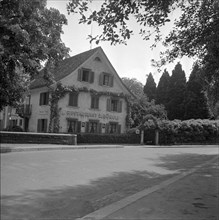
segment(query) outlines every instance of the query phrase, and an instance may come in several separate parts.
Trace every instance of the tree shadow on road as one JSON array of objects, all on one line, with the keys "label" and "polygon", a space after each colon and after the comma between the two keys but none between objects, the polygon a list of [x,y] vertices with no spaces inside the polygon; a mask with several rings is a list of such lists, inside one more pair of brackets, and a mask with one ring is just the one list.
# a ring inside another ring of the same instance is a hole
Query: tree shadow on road
[{"label": "tree shadow on road", "polygon": [[2,196],[1,201],[1,212],[2,220],[7,219],[7,220],[18,219],[61,219],[76,219],[107,205],[108,205],[125,197],[157,184],[166,179],[170,178],[173,175],[162,175],[145,171],[134,171],[132,172],[121,172],[115,173],[111,176],[98,179],[94,181],[91,181],[89,185],[81,185],[74,187],[67,187],[60,189],[25,191],[23,194],[14,196]]},{"label": "tree shadow on road", "polygon": [[160,163],[155,165],[172,171],[176,171],[181,172],[189,170],[194,167],[198,165],[202,164],[216,157],[216,155],[197,154],[186,153],[182,154],[168,155],[160,157]]}]

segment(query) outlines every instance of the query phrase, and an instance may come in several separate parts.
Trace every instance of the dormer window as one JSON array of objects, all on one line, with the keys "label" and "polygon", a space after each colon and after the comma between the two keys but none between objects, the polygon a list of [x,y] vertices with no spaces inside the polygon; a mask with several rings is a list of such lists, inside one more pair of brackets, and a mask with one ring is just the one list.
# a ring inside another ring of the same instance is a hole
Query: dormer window
[{"label": "dormer window", "polygon": [[78,81],[92,83],[94,82],[94,72],[91,71],[91,69],[82,68],[78,70]]},{"label": "dormer window", "polygon": [[97,56],[94,60],[98,62],[101,62],[101,59],[98,57]]}]

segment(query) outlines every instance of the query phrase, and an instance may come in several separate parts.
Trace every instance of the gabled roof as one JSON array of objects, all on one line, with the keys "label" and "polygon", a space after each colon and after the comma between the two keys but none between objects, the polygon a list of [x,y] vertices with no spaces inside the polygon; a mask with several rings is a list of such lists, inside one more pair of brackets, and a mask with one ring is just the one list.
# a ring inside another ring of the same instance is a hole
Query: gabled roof
[{"label": "gabled roof", "polygon": [[[95,53],[100,47],[98,47],[93,49],[76,55],[72,57],[68,58],[64,60],[59,63],[58,67],[55,68],[54,73],[54,77],[55,81],[58,81],[70,74],[75,70],[83,63]],[[43,72],[42,70],[39,74],[31,84],[29,89],[33,89],[42,87],[46,86],[47,82],[43,77]]]}]

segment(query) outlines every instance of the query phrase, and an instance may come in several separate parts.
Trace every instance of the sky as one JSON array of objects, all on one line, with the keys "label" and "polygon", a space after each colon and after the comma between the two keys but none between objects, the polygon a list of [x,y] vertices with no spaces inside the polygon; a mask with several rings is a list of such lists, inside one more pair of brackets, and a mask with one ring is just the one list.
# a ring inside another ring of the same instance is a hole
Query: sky
[{"label": "sky", "polygon": [[[187,80],[191,72],[194,60],[190,58],[184,57],[180,59],[176,59],[173,63],[168,64],[163,67],[161,72],[158,72],[156,68],[151,66],[151,59],[159,60],[159,52],[166,50],[161,44],[158,44],[156,48],[152,50],[150,47],[153,42],[152,40],[146,41],[142,39],[138,32],[139,28],[135,21],[131,19],[129,25],[134,31],[134,35],[127,41],[127,45],[119,44],[121,45],[111,45],[110,42],[100,42],[97,46],[94,41],[91,45],[88,39],[88,35],[92,34],[94,36],[100,34],[101,30],[96,23],[91,24],[93,25],[78,24],[79,19],[79,15],[71,13],[72,14],[68,15],[66,7],[68,0],[47,0],[47,8],[51,8],[50,7],[58,9],[61,13],[65,15],[68,21],[68,25],[64,25],[63,28],[64,33],[61,37],[66,46],[71,49],[70,56],[74,56],[75,55],[96,47],[101,46],[108,58],[120,77],[136,78],[139,81],[145,86],[147,75],[151,72],[157,85],[165,67],[171,76],[174,67],[178,61],[182,64],[182,68],[185,72]],[[98,8],[103,1],[94,0],[91,6],[90,10],[94,10]],[[166,25],[168,26],[163,27],[162,32],[164,35],[168,33],[171,27],[171,24]],[[171,15],[174,18],[180,15],[179,11]]]}]

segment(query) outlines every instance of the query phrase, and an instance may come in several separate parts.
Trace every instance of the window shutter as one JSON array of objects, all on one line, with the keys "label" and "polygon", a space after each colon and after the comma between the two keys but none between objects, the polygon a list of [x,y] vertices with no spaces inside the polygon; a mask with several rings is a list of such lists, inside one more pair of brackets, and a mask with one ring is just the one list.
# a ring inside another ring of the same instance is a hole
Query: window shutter
[{"label": "window shutter", "polygon": [[99,77],[99,85],[101,85],[102,87],[103,83],[103,73],[101,73]]},{"label": "window shutter", "polygon": [[73,106],[73,93],[71,91],[69,94],[69,106]]},{"label": "window shutter", "polygon": [[46,92],[45,98],[46,100],[45,101],[45,105],[48,105],[49,103],[49,92]]},{"label": "window shutter", "polygon": [[43,93],[40,93],[39,105],[42,105],[43,101]]},{"label": "window shutter", "polygon": [[86,122],[85,128],[85,132],[88,133],[89,133],[89,122]]},{"label": "window shutter", "polygon": [[122,111],[122,101],[119,101],[118,106],[118,112],[121,113]]},{"label": "window shutter", "polygon": [[41,130],[42,124],[41,126],[42,120],[40,119],[38,119],[37,130],[37,132],[41,132]]},{"label": "window shutter", "polygon": [[94,72],[90,71],[89,78],[90,76],[89,82],[92,83],[94,82]]},{"label": "window shutter", "polygon": [[82,69],[78,69],[78,81],[82,81]]},{"label": "window shutter", "polygon": [[118,134],[121,134],[121,125],[119,123],[117,127],[118,129],[117,133],[118,131]]},{"label": "window shutter", "polygon": [[80,133],[81,131],[81,121],[77,121],[77,133]]},{"label": "window shutter", "polygon": [[106,109],[107,111],[111,111],[111,99],[109,97],[107,100],[107,104]]},{"label": "window shutter", "polygon": [[99,123],[98,126],[98,133],[102,133],[102,123]]},{"label": "window shutter", "polygon": [[73,104],[73,106],[76,106],[74,107],[78,106],[78,93],[74,93],[73,96],[73,101],[74,99]]},{"label": "window shutter", "polygon": [[109,123],[106,123],[105,128],[105,133],[109,133]]},{"label": "window shutter", "polygon": [[44,131],[46,134],[47,130],[47,121],[49,120],[45,119],[44,122],[45,123],[44,127]]},{"label": "window shutter", "polygon": [[110,77],[110,84],[108,84],[112,87],[113,87],[114,81],[114,76],[112,74]]},{"label": "window shutter", "polygon": [[96,102],[96,108],[99,109],[99,97],[98,96],[96,100],[97,104]]}]

